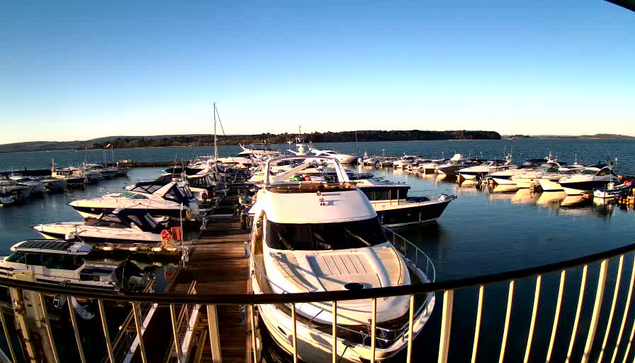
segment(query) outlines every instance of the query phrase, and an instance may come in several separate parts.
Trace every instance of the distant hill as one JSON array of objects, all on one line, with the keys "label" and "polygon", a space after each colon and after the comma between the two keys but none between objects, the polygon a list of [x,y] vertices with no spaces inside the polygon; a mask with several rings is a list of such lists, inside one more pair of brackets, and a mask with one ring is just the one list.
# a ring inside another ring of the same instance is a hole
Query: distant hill
[{"label": "distant hill", "polygon": [[[100,149],[112,144],[116,148],[162,147],[185,146],[213,146],[214,139],[213,135],[191,134],[193,135],[122,136],[111,136],[82,141],[57,142],[43,141],[16,143],[0,145],[0,152],[18,152],[87,149]],[[389,131],[375,130],[362,130],[360,131],[330,132],[316,132],[304,135],[305,140],[317,143],[329,142],[378,141],[438,140],[491,139],[502,139],[499,133],[491,131],[472,131],[468,130],[446,131],[398,130]],[[247,144],[265,142],[271,144],[282,144],[295,139],[296,135],[287,133],[279,134],[264,133],[253,135],[226,135],[218,136],[218,145],[235,145],[240,143]]]},{"label": "distant hill", "polygon": [[618,134],[596,134],[594,135],[582,135],[576,136],[554,135],[539,135],[533,136],[533,138],[552,139],[550,138],[565,139],[598,139],[607,140],[611,139],[626,140],[631,140],[635,139],[635,137],[633,136]]}]

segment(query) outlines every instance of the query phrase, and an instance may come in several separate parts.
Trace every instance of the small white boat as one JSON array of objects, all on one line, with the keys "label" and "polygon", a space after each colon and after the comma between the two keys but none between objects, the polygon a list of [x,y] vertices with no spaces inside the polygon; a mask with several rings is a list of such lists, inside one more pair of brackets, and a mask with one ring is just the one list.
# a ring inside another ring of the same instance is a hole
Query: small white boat
[{"label": "small white boat", "polygon": [[14,203],[15,201],[15,199],[10,195],[2,193],[0,193],[0,206],[10,205]]},{"label": "small white boat", "polygon": [[123,288],[134,290],[144,288],[148,277],[143,275],[140,269],[131,263],[111,263],[88,260],[92,249],[91,245],[81,242],[73,242],[53,240],[28,240],[17,243],[11,248],[12,254],[0,259],[0,276],[12,278],[15,272],[27,271],[32,273],[36,281],[40,282],[109,290],[119,290]]},{"label": "small white boat", "polygon": [[90,243],[161,243],[161,233],[167,226],[158,223],[151,215],[144,211],[131,209],[125,209],[123,210],[116,210],[111,213],[101,215],[97,218],[90,218],[81,222],[62,222],[36,225],[32,227],[44,237],[48,239],[61,240],[78,240]]},{"label": "small white boat", "polygon": [[616,184],[613,182],[607,184],[606,187],[594,190],[593,194],[594,198],[603,199],[613,199],[628,195],[628,194],[632,193],[634,187],[633,183],[629,181],[625,181],[624,183],[620,184]]}]

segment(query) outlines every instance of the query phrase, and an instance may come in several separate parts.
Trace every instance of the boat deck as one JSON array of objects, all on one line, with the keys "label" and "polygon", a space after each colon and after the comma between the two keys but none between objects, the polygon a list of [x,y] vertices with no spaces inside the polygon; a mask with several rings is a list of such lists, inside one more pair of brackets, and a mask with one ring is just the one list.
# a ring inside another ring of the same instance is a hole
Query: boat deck
[{"label": "boat deck", "polygon": [[[213,294],[242,294],[251,293],[251,286],[249,282],[249,258],[245,256],[245,242],[249,240],[248,230],[241,229],[239,217],[231,216],[212,216],[205,230],[201,231],[199,238],[193,242],[189,263],[178,274],[167,293],[187,293],[192,281],[196,281],[196,293]],[[218,319],[218,325],[222,327],[220,331],[221,353],[223,362],[240,362],[251,361],[250,346],[249,316],[237,306],[218,305],[217,309]],[[203,333],[206,338],[200,361],[205,362],[212,362],[212,357],[209,336]],[[194,330],[207,331],[206,307],[201,307],[201,316]]]}]

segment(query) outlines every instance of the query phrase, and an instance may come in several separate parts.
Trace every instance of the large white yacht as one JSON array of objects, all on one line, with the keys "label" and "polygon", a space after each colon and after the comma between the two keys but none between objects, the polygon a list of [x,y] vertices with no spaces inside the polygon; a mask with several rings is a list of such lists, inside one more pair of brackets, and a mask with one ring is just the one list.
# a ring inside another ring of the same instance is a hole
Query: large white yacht
[{"label": "large white yacht", "polygon": [[100,214],[112,212],[117,209],[129,209],[142,210],[147,212],[154,217],[168,217],[178,220],[182,218],[189,219],[198,219],[199,211],[199,203],[189,190],[187,185],[182,186],[175,182],[172,182],[165,185],[158,185],[154,184],[146,185],[142,183],[131,190],[125,191],[121,193],[113,193],[90,199],[76,200],[69,203],[83,218],[98,218]]},{"label": "large white yacht", "polygon": [[[258,192],[251,238],[251,259],[250,263],[253,291],[257,294],[278,294],[366,289],[424,283],[434,280],[433,273],[428,274],[394,247],[386,236],[375,211],[364,194],[350,181],[338,160],[334,158],[328,159],[335,169],[337,177],[336,182],[328,182],[329,178],[320,178],[316,176],[295,178],[305,169],[311,167],[311,163],[301,163],[292,170],[295,175],[287,172],[271,176],[270,165],[284,159],[293,159],[297,156],[271,160],[266,167],[264,188]],[[339,302],[337,308],[337,353],[344,362],[369,361],[371,356],[371,325],[372,314],[371,299]],[[297,352],[301,360],[311,363],[330,360],[332,352],[332,303],[296,303]],[[406,333],[408,327],[409,297],[403,296],[377,299],[376,316],[377,328],[376,359],[381,360],[394,356],[407,345]],[[290,305],[258,305],[260,316],[276,343],[288,352],[293,352],[293,324]],[[416,299],[413,334],[419,334],[434,308],[434,294],[425,294]],[[418,262],[426,261],[426,266],[433,266],[422,252]]]},{"label": "large white yacht", "polygon": [[561,179],[559,183],[562,187],[568,196],[581,195],[603,187],[610,183],[618,183],[619,179],[611,166],[601,165],[594,165],[586,168],[579,174],[573,175],[569,177]]},{"label": "large white yacht", "polygon": [[166,226],[158,222],[149,214],[145,211],[132,209],[124,209],[101,215],[97,218],[90,218],[81,222],[61,222],[37,225],[32,227],[44,237],[48,239],[71,240],[79,240],[90,243],[102,243],[106,242],[117,243],[125,242],[140,243],[161,243],[161,232]]}]

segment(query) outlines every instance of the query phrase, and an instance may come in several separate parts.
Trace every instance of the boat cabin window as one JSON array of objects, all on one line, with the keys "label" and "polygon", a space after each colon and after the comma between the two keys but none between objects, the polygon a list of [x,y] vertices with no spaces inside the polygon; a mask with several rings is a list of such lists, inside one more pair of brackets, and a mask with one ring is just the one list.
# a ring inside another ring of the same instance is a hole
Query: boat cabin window
[{"label": "boat cabin window", "polygon": [[604,176],[613,174],[611,170],[607,168],[605,168],[601,170],[595,175],[601,176]]},{"label": "boat cabin window", "polygon": [[406,188],[374,188],[372,189],[362,190],[369,200],[372,201],[391,200],[404,199],[407,197],[408,189]]},{"label": "boat cabin window", "polygon": [[206,189],[212,186],[211,178],[209,176],[205,176],[203,177],[190,178],[189,177],[188,182],[191,187],[197,188],[201,188]]},{"label": "boat cabin window", "polygon": [[23,263],[34,266],[43,266],[50,269],[59,269],[74,270],[82,266],[83,262],[83,258],[81,256],[77,256],[60,254],[34,253],[14,252],[7,260],[8,262]]},{"label": "boat cabin window", "polygon": [[361,221],[338,223],[310,224],[288,224],[271,222],[267,220],[266,224],[267,244],[270,248],[285,250],[334,250],[369,247],[386,242],[387,240],[377,217],[370,219]]},{"label": "boat cabin window", "polygon": [[176,188],[172,188],[165,194],[163,198],[167,200],[169,200],[180,203],[182,201],[183,197],[178,191]]}]

